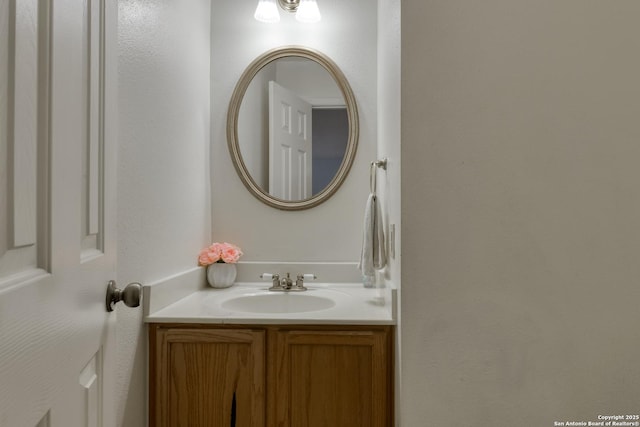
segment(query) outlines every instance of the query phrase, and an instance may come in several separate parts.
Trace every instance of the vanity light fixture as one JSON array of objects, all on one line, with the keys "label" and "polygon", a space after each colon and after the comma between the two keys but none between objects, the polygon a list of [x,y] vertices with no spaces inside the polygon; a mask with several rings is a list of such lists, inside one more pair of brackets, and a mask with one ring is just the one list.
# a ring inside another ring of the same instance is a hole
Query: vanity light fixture
[{"label": "vanity light fixture", "polygon": [[[296,20],[303,23],[316,23],[320,21],[321,17],[316,0],[277,0],[277,2],[282,9],[292,13],[296,13]],[[276,4],[276,0],[259,0],[259,2],[254,15],[255,19],[261,22],[272,23],[279,22],[280,18]]]},{"label": "vanity light fixture", "polygon": [[[316,0],[298,0],[299,6],[298,4],[296,15],[296,20],[303,23],[316,23],[320,21],[321,17]],[[281,3],[287,0],[279,0]]]},{"label": "vanity light fixture", "polygon": [[277,9],[276,0],[260,0],[254,14],[255,19],[261,22],[270,23],[274,23],[279,22],[280,18],[279,13]]}]

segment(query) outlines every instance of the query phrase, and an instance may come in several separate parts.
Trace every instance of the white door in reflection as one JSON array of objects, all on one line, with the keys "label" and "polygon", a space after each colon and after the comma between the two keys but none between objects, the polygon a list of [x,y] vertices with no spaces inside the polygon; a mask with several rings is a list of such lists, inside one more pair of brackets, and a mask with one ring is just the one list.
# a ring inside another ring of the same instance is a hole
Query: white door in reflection
[{"label": "white door in reflection", "polygon": [[269,193],[274,196],[283,200],[303,200],[312,196],[312,106],[292,91],[271,80],[269,86]]}]

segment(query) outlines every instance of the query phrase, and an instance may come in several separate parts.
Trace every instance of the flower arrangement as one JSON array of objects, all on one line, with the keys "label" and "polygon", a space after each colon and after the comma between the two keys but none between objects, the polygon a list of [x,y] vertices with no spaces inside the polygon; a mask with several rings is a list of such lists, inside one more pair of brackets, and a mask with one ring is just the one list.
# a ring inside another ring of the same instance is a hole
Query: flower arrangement
[{"label": "flower arrangement", "polygon": [[213,244],[201,250],[198,257],[198,262],[200,266],[207,266],[216,263],[230,263],[228,264],[238,263],[239,258],[244,254],[238,246],[225,242],[221,243],[215,242]]}]

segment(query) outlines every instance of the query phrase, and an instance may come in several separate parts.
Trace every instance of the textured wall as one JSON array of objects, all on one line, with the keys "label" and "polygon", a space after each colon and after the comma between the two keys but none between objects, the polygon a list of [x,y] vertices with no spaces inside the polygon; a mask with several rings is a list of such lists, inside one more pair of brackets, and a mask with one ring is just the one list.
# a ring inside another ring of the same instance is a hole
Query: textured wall
[{"label": "textured wall", "polygon": [[388,167],[386,172],[382,170],[378,170],[378,192],[382,201],[386,225],[395,224],[395,237],[396,254],[395,258],[389,257],[386,278],[397,285],[400,285],[400,250],[401,222],[400,209],[401,205],[400,196],[401,165],[400,122],[401,103],[400,90],[401,85],[400,76],[401,65],[400,36],[401,26],[400,17],[400,0],[386,0],[378,2],[378,95],[378,158],[388,158]]},{"label": "textured wall", "polygon": [[634,0],[604,2],[591,0],[539,1],[488,0],[481,2],[408,0],[402,2],[402,219],[403,223],[402,298],[402,413],[404,426],[551,426],[555,420],[595,420],[598,414],[637,413],[640,390],[640,288],[637,281],[640,276],[640,167],[640,55],[640,3]]},{"label": "textured wall", "polygon": [[[360,254],[362,222],[365,201],[368,194],[368,164],[376,155],[377,124],[376,53],[377,10],[367,0],[354,0],[347,2],[325,0],[319,4],[323,20],[317,25],[300,24],[290,15],[281,12],[281,21],[277,24],[266,24],[255,21],[253,15],[257,2],[250,1],[234,2],[215,0],[212,11],[212,145],[213,240],[227,240],[240,245],[245,253],[244,261],[357,261]],[[308,46],[322,51],[334,60],[349,80],[358,103],[360,122],[360,140],[356,159],[349,176],[337,193],[328,201],[312,210],[293,212],[279,211],[260,202],[247,191],[235,172],[227,149],[226,126],[228,104],[237,81],[244,70],[254,58],[272,48],[292,44]],[[358,30],[354,31],[353,22],[358,22]]]},{"label": "textured wall", "polygon": [[[119,99],[118,238],[118,279],[121,286],[131,281],[152,282],[194,267],[198,251],[210,240],[209,136],[209,60],[209,0],[119,0]],[[141,329],[141,311],[119,306],[117,334],[120,345],[118,366],[119,400],[118,426],[136,427],[145,426],[145,374],[146,370],[145,335]]]},{"label": "textured wall", "polygon": [[[401,54],[400,47],[401,23],[400,0],[380,0],[378,4],[378,136],[377,158],[388,158],[388,166],[386,172],[378,170],[378,191],[383,209],[385,225],[395,225],[395,243],[395,258],[389,250],[387,267],[384,273],[386,281],[392,283],[399,288],[401,284],[401,169],[401,75]],[[396,407],[395,414],[398,426],[402,416],[399,406],[402,397],[400,393],[401,363],[396,363],[395,379],[396,383]],[[401,337],[399,332],[396,336],[396,360],[401,360]],[[402,313],[397,309],[398,331],[402,326]],[[390,243],[393,237],[388,232],[387,237]]]}]

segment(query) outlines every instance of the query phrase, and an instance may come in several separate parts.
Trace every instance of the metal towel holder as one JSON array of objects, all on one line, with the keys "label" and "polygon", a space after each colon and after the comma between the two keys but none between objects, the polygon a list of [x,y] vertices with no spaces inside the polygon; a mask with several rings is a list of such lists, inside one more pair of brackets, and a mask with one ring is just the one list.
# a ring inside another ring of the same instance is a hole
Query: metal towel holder
[{"label": "metal towel holder", "polygon": [[377,185],[377,168],[381,168],[386,171],[387,167],[387,158],[383,158],[383,159],[371,162],[370,169],[370,189],[372,194],[376,195]]}]

